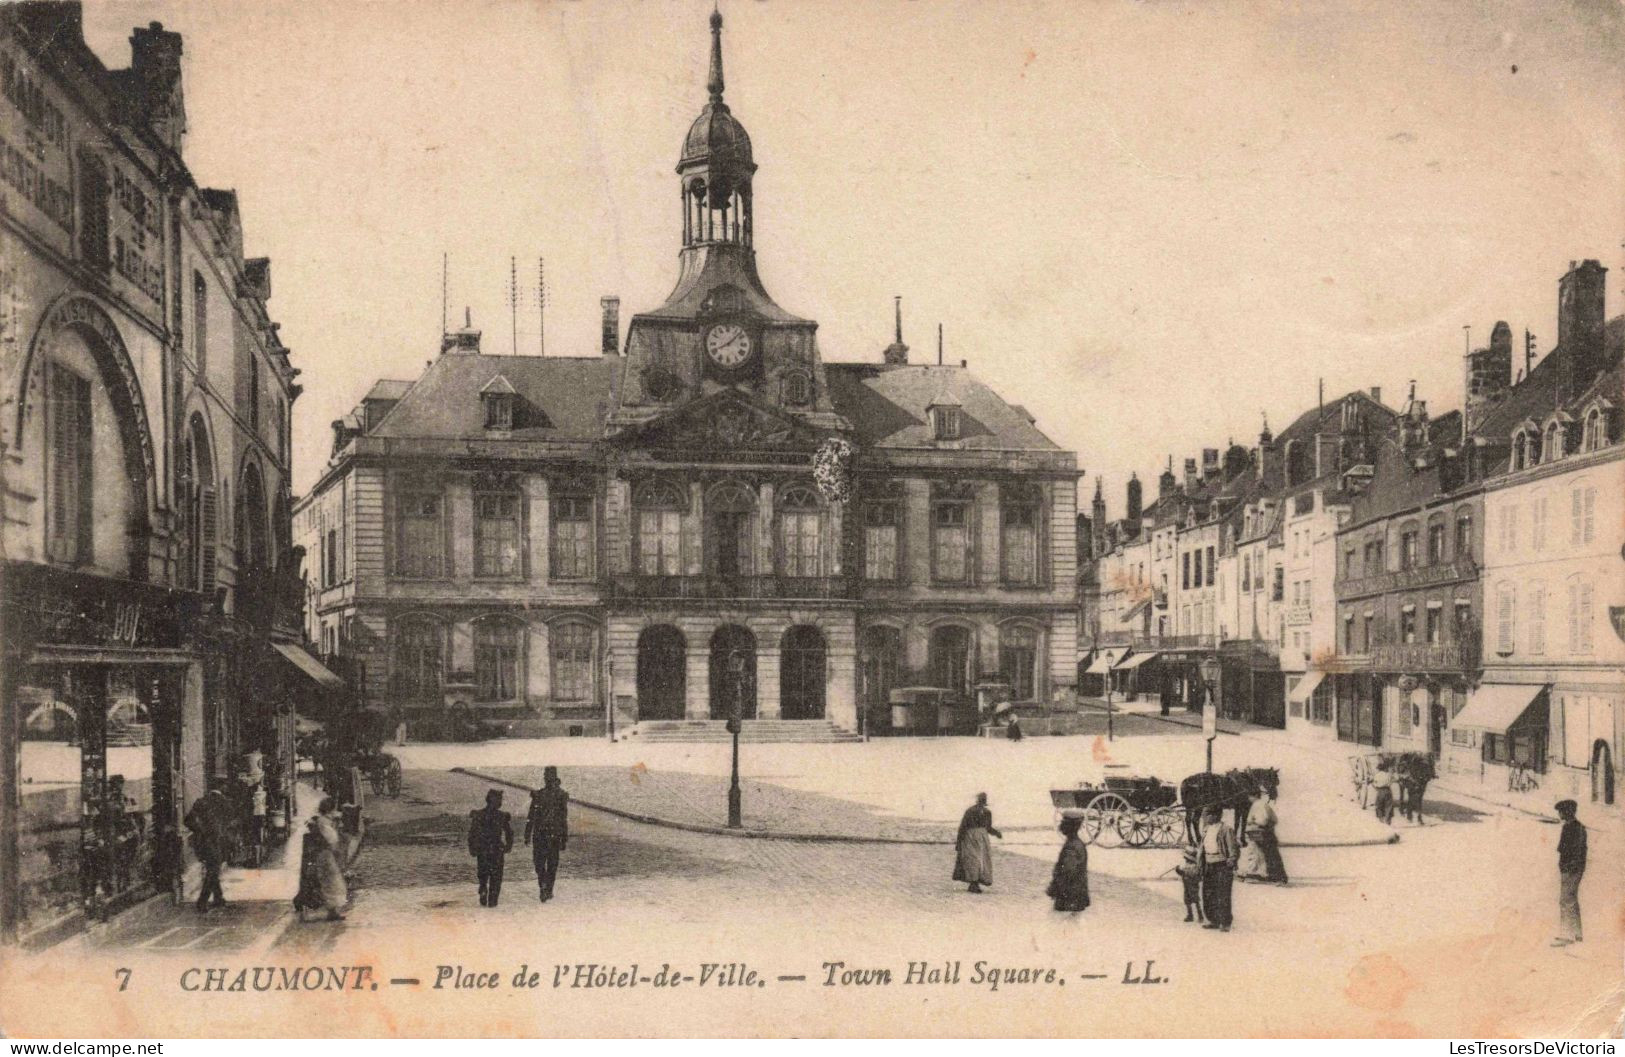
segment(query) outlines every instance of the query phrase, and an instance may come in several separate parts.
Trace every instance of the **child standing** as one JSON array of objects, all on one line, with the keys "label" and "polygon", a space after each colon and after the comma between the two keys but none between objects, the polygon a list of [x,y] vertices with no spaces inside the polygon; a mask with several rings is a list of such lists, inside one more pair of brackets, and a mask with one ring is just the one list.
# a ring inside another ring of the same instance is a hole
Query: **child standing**
[{"label": "child standing", "polygon": [[1182,861],[1175,869],[1182,881],[1183,899],[1186,909],[1185,922],[1204,922],[1201,900],[1201,872],[1198,861],[1198,846],[1192,841],[1184,846]]}]

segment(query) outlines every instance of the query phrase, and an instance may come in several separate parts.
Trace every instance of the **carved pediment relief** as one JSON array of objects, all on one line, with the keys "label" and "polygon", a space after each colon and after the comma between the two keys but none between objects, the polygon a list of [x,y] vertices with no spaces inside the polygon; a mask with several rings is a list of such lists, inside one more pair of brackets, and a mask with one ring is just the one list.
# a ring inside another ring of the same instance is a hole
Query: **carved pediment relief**
[{"label": "carved pediment relief", "polygon": [[819,440],[818,434],[803,424],[770,408],[757,405],[732,390],[720,397],[696,402],[668,416],[660,418],[625,436],[626,443],[642,446],[689,449],[701,451],[748,450],[811,450]]}]

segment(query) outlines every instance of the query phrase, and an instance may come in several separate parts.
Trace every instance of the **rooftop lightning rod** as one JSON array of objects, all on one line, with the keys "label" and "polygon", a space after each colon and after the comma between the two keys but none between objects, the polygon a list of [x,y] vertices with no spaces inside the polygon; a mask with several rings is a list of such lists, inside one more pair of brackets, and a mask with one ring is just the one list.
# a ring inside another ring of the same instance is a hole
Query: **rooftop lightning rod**
[{"label": "rooftop lightning rod", "polygon": [[545,357],[545,316],[546,294],[545,271],[545,258],[538,257],[538,283],[537,294],[538,316],[538,354]]},{"label": "rooftop lightning rod", "polygon": [[511,350],[513,355],[518,356],[517,339],[517,306],[519,298],[517,279],[516,257],[510,256],[510,289],[509,293],[511,320]]},{"label": "rooftop lightning rod", "polygon": [[442,272],[442,309],[441,330],[442,336],[447,332],[448,294],[449,254],[443,251]]}]

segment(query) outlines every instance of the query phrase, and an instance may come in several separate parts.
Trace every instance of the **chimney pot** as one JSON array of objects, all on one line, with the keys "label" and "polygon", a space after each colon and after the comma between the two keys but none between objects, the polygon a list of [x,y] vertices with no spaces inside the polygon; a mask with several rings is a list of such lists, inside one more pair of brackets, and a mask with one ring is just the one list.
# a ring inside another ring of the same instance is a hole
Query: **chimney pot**
[{"label": "chimney pot", "polygon": [[1370,396],[1373,401],[1380,403],[1381,399],[1382,390],[1380,386],[1372,386],[1369,390]]},{"label": "chimney pot", "polygon": [[612,295],[601,297],[602,322],[601,353],[606,356],[616,356],[619,350],[619,312],[620,298]]}]

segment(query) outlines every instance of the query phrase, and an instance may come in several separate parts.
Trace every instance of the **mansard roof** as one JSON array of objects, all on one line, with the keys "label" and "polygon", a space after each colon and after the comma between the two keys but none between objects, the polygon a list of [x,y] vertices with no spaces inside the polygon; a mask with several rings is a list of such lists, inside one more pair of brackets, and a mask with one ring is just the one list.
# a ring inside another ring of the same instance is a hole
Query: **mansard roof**
[{"label": "mansard roof", "polygon": [[853,424],[859,445],[884,449],[930,448],[937,447],[928,408],[946,395],[961,406],[960,450],[1036,450],[1059,452],[1059,446],[1038,429],[1023,410],[1008,402],[963,367],[926,365],[884,366],[859,363],[825,363],[825,370],[836,411]]},{"label": "mansard roof", "polygon": [[[1542,422],[1557,408],[1582,408],[1594,393],[1612,376],[1614,393],[1619,389],[1617,368],[1625,349],[1625,316],[1617,316],[1608,321],[1604,329],[1604,358],[1612,367],[1604,370],[1581,390],[1566,392],[1573,351],[1562,347],[1555,348],[1535,365],[1526,378],[1511,388],[1475,430],[1475,435],[1494,443],[1506,443],[1524,420]],[[1498,467],[1489,467],[1488,472],[1497,473]]]},{"label": "mansard roof", "polygon": [[[606,414],[612,402],[614,378],[620,366],[618,357],[579,357],[491,356],[478,354],[446,354],[433,361],[370,435],[389,438],[486,439],[484,411],[478,395],[499,377],[506,379],[518,398],[513,429],[507,435],[513,439],[591,441],[601,437]],[[375,384],[374,393],[386,382]]]}]

